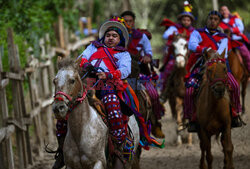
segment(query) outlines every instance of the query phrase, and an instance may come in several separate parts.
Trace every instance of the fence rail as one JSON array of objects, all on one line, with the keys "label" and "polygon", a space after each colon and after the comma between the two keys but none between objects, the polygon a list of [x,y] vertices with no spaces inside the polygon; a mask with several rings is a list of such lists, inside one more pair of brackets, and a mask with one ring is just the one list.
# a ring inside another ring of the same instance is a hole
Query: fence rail
[{"label": "fence rail", "polygon": [[[65,56],[67,56],[71,53],[76,53],[75,51],[81,47],[88,45],[91,41],[95,39],[95,36],[90,36],[84,39],[78,41],[72,44],[64,44],[67,46],[63,48],[57,47],[52,48],[50,47],[46,47],[49,51],[43,53],[46,61],[40,61],[34,57],[29,62],[25,68],[21,68],[18,50],[18,46],[14,45],[13,32],[11,28],[7,29],[8,39],[7,37],[8,45],[8,55],[10,71],[6,72],[3,71],[2,58],[4,51],[3,47],[0,47],[0,114],[0,169],[24,169],[34,165],[35,157],[43,158],[44,148],[44,137],[48,142],[55,139],[54,133],[55,129],[51,107],[53,100],[52,95],[53,91],[52,80],[56,74],[54,72],[55,68],[52,59],[58,54]],[[12,103],[8,103],[7,99],[6,88],[11,87],[11,94],[13,99]],[[13,103],[13,111],[9,112],[8,105]],[[24,91],[24,84],[28,84],[28,86]]]}]

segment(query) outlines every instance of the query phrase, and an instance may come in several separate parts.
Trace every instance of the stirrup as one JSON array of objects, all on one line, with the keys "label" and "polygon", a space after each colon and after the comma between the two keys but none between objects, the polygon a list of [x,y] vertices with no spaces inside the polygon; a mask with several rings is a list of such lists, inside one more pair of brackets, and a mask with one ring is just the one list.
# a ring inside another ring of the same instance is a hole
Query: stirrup
[{"label": "stirrup", "polygon": [[189,122],[188,127],[188,132],[192,132],[195,133],[198,131],[198,127],[196,122]]},{"label": "stirrup", "polygon": [[234,117],[232,118],[231,127],[233,128],[242,127],[243,125],[247,125],[246,124],[242,119],[240,116],[236,116],[238,117]]}]

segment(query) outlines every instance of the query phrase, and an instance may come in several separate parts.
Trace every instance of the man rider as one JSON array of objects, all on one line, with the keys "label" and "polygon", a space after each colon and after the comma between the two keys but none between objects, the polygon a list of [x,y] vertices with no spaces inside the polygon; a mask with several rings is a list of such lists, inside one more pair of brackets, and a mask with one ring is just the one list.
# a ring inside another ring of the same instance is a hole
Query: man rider
[{"label": "man rider", "polygon": [[131,55],[132,59],[136,64],[140,63],[140,79],[147,82],[143,83],[151,99],[153,111],[153,116],[151,120],[152,124],[152,134],[156,137],[160,138],[164,138],[165,137],[161,129],[161,125],[160,121],[161,117],[164,113],[164,109],[162,105],[160,104],[159,100],[159,96],[156,89],[151,81],[152,79],[155,80],[156,75],[154,71],[153,71],[149,67],[149,63],[151,67],[152,65],[152,57],[153,55],[151,45],[147,35],[138,29],[135,29],[135,21],[136,17],[134,13],[131,11],[126,11],[121,14],[121,15],[125,20],[128,25],[127,30],[128,28],[129,34],[129,39],[128,50]]},{"label": "man rider", "polygon": [[[199,86],[202,79],[201,67],[202,63],[202,59],[199,59],[205,51],[207,51],[211,49],[216,50],[220,55],[225,49],[226,53],[225,56],[227,59],[228,45],[228,39],[226,35],[222,33],[217,29],[221,19],[221,14],[217,11],[212,11],[208,14],[207,23],[204,28],[195,30],[191,35],[188,46],[189,49],[197,55],[191,55],[188,61],[190,66],[188,69],[189,72],[186,77],[186,94],[184,100],[184,118],[190,120],[188,131],[191,132],[196,132],[196,118],[194,102],[194,92]],[[233,108],[232,117],[233,115],[232,123],[232,127],[238,127],[242,125],[238,117],[238,113],[241,112],[241,106],[239,96],[239,85],[230,72],[228,72],[228,82],[232,88],[231,97],[230,97]]]},{"label": "man rider", "polygon": [[[112,155],[113,160],[112,164],[114,169],[120,169],[124,168],[124,161],[129,160],[132,153],[132,148],[124,145],[131,145],[132,140],[127,137],[127,130],[128,116],[121,112],[121,103],[122,93],[127,86],[125,82],[122,81],[122,79],[126,79],[131,72],[131,58],[129,52],[126,51],[125,47],[127,46],[129,37],[126,27],[121,23],[117,21],[107,21],[100,27],[99,34],[99,41],[95,41],[90,44],[82,53],[79,57],[82,57],[82,61],[80,65],[84,70],[91,70],[95,67],[101,67],[104,71],[97,72],[98,79],[107,81],[102,86],[98,85],[99,89],[96,89],[97,95],[102,101],[106,110],[107,118],[109,126],[109,130],[112,140],[112,142],[115,148],[116,149]],[[64,141],[67,131],[67,120],[58,120],[57,125],[57,135],[59,147],[58,150],[59,154],[56,159],[53,169],[58,169],[64,166],[62,150]],[[135,100],[129,100],[130,103]]]},{"label": "man rider", "polygon": [[[228,29],[231,33],[231,37],[232,41],[237,41],[241,42],[240,44],[238,43],[234,43],[232,42],[232,47],[238,47],[241,55],[244,61],[244,64],[249,73],[250,73],[250,54],[249,50],[246,45],[249,45],[249,41],[245,35],[243,34],[244,28],[243,21],[242,23],[241,19],[236,16],[233,16],[230,12],[227,6],[221,6],[220,11],[221,15],[222,13],[223,18],[219,26],[225,31],[228,31]],[[237,44],[239,45],[234,46],[233,44]]]},{"label": "man rider", "polygon": [[[161,78],[161,86],[162,90],[164,90],[166,86],[167,82],[167,79],[171,73],[174,67],[174,60],[172,55],[173,51],[172,44],[173,36],[179,34],[186,34],[186,40],[188,41],[192,32],[193,32],[195,28],[192,25],[195,19],[190,10],[187,10],[191,12],[184,11],[177,16],[177,18],[179,23],[175,23],[167,19],[163,19],[165,20],[160,24],[169,28],[164,32],[163,36],[162,36],[164,40],[167,40],[166,47],[166,52],[163,59],[163,66],[160,71],[161,71],[160,80]],[[163,95],[165,96],[161,95],[161,99],[165,100],[167,96],[167,94],[165,94]],[[189,5],[187,1],[186,3],[184,3],[185,7]]]}]

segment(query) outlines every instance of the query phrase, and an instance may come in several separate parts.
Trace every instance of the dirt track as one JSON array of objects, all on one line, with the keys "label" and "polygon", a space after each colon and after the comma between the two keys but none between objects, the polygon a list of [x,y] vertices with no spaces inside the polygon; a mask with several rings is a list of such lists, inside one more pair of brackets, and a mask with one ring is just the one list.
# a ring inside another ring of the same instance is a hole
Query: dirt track
[{"label": "dirt track", "polygon": [[[200,156],[199,142],[195,133],[193,136],[193,145],[191,146],[184,144],[180,146],[176,146],[175,142],[176,138],[175,127],[175,122],[171,119],[168,105],[166,103],[167,110],[166,114],[162,120],[163,125],[163,129],[166,136],[166,146],[164,149],[160,149],[152,148],[148,151],[143,151],[140,163],[141,169],[191,169],[198,168],[199,164]],[[235,169],[250,169],[250,103],[246,107],[246,115],[242,117],[247,124],[245,127],[232,130],[232,138],[234,146],[234,151],[233,156]],[[214,139],[212,141],[212,151],[214,159],[213,164],[213,168],[218,169],[223,169],[223,157],[222,148],[219,142]],[[53,162],[53,156],[46,154],[45,159],[36,162],[36,165],[30,169],[51,169]],[[248,85],[247,95],[246,100],[246,105],[250,100],[250,85]]]},{"label": "dirt track", "polygon": [[[168,106],[167,104],[167,113],[162,120],[163,125],[163,129],[166,136],[166,147],[161,150],[153,148],[148,151],[143,151],[140,163],[141,169],[190,169],[199,168],[200,154],[199,142],[198,138],[196,134],[193,135],[193,140],[194,142],[192,146],[185,144],[178,146],[175,145],[176,136],[175,129],[175,122],[171,119]],[[234,165],[235,169],[250,169],[250,103],[249,105],[250,97],[250,85],[248,84],[247,94],[246,99],[246,114],[242,119],[248,124],[242,128],[232,129],[232,139],[234,146],[234,150],[233,155]],[[212,141],[212,151],[214,159],[213,164],[213,168],[218,169],[223,169],[223,158],[222,147],[220,143],[213,138]]]}]

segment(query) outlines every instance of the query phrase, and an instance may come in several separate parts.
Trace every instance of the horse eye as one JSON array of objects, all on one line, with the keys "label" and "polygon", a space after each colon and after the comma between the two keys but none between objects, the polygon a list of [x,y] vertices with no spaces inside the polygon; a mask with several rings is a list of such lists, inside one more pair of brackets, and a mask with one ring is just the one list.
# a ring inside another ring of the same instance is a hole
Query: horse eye
[{"label": "horse eye", "polygon": [[53,79],[53,84],[56,84],[57,83],[57,79],[55,79],[57,78]]},{"label": "horse eye", "polygon": [[74,84],[75,82],[74,78],[73,80],[72,78],[69,82],[71,83],[69,84]]}]

